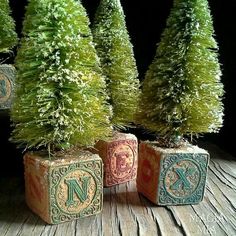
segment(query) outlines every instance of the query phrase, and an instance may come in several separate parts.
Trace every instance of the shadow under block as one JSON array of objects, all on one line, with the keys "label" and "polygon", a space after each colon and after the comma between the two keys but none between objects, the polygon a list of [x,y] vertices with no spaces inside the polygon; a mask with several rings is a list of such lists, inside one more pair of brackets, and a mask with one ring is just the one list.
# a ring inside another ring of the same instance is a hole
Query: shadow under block
[{"label": "shadow under block", "polygon": [[51,160],[46,156],[39,153],[29,152],[24,155],[25,177],[25,188],[26,202],[30,209],[38,215],[45,221],[50,224],[56,224],[96,214],[102,211],[103,195],[103,166],[101,158],[97,154],[93,154],[87,151],[81,151],[69,155],[51,159]]},{"label": "shadow under block", "polygon": [[137,184],[137,190],[154,203],[158,205],[177,205],[196,204],[203,200],[209,159],[209,154],[207,151],[196,146],[190,145],[180,148],[163,148],[156,146],[154,142],[141,142],[139,149]]},{"label": "shadow under block", "polygon": [[14,86],[16,71],[14,67],[10,65],[2,64],[4,65],[0,65],[0,110],[10,109],[12,101],[12,99],[14,91]]},{"label": "shadow under block", "polygon": [[126,134],[117,132],[113,135],[112,139],[108,141],[104,141],[100,140],[95,146],[95,150],[100,156],[103,160],[104,166],[104,185],[106,187],[127,182],[136,178],[137,174],[137,164],[138,146],[138,142],[136,136],[132,134]]}]

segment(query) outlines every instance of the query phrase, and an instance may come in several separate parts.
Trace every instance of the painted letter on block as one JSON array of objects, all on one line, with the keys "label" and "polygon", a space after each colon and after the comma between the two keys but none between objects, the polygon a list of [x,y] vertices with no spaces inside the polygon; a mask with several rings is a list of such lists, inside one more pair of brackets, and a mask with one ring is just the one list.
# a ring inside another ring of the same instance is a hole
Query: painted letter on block
[{"label": "painted letter on block", "polygon": [[65,205],[70,206],[75,204],[74,195],[76,195],[79,200],[83,203],[88,197],[88,186],[90,178],[91,177],[81,177],[80,180],[81,184],[76,180],[78,179],[71,179],[65,180],[66,185],[67,183],[68,189],[68,198]]}]

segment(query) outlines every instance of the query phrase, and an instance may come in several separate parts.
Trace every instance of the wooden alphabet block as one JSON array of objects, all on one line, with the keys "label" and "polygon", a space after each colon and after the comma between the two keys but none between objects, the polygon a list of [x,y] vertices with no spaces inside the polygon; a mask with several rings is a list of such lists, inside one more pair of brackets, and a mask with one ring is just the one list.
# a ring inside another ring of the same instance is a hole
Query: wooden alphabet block
[{"label": "wooden alphabet block", "polygon": [[141,142],[139,149],[137,184],[137,190],[149,199],[149,200],[158,205],[173,205],[196,204],[200,202],[203,199],[206,181],[207,171],[209,159],[209,155],[207,151],[196,146],[190,145],[180,148],[161,148],[156,146],[154,142]]},{"label": "wooden alphabet block", "polygon": [[25,174],[25,186],[26,202],[30,209],[38,215],[45,221],[50,224],[56,224],[71,220],[96,214],[102,210],[103,196],[103,166],[101,158],[97,154],[93,154],[87,151],[80,151],[66,156],[54,158],[51,161],[47,156],[47,154],[29,152],[25,154],[24,158]]},{"label": "wooden alphabet block", "polygon": [[132,134],[126,134],[117,132],[110,141],[100,141],[95,145],[95,149],[100,156],[103,160],[104,166],[104,185],[106,187],[127,182],[136,178],[137,172],[137,162],[138,146],[138,142],[136,136]]},{"label": "wooden alphabet block", "polygon": [[14,67],[10,65],[8,65],[2,64],[4,65],[0,65],[0,110],[10,109],[11,106],[14,89],[14,85],[16,73],[16,71]]}]

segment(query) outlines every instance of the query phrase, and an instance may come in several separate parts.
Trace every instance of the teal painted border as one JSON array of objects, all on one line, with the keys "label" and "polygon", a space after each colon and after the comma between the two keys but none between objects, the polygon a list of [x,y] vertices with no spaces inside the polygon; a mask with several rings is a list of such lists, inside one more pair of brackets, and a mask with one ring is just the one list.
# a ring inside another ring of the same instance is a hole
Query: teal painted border
[{"label": "teal painted border", "polygon": [[[205,153],[169,153],[167,154],[162,154],[162,156],[160,164],[160,171],[158,187],[157,204],[162,205],[176,205],[193,204],[197,204],[203,199],[206,182],[207,173],[209,158],[209,154]],[[195,190],[190,196],[184,197],[175,197],[167,192],[165,185],[165,177],[167,173],[168,170],[176,163],[183,160],[190,161],[194,163],[198,168],[200,173],[200,177],[197,188]]]},{"label": "teal painted border", "polygon": [[[54,167],[52,166],[49,171],[49,214],[52,224],[56,224],[92,215],[99,213],[102,209],[103,201],[103,178],[102,180],[103,175],[102,160],[86,160],[88,161],[83,161],[75,163],[62,165]],[[75,214],[75,213],[70,214],[67,212],[63,211],[57,203],[55,195],[57,192],[61,178],[70,173],[78,170],[82,170],[91,174],[97,184],[97,188],[93,199],[90,205],[84,209],[80,212]],[[97,165],[98,169],[94,169],[94,165]],[[64,172],[63,170],[64,167]]]}]

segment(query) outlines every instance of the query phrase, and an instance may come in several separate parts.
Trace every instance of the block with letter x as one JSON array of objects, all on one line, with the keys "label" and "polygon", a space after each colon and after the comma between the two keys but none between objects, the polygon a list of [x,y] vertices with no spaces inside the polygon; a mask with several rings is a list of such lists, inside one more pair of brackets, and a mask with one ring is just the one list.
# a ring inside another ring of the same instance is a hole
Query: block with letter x
[{"label": "block with letter x", "polygon": [[209,153],[204,149],[188,144],[180,148],[162,148],[157,146],[155,142],[141,142],[139,149],[138,171],[137,180],[137,190],[157,205],[174,205],[197,204],[203,199],[206,181],[209,158]]},{"label": "block with letter x", "polygon": [[48,159],[48,154],[44,154],[39,152],[29,152],[24,155],[25,177],[26,202],[30,209],[38,215],[46,222],[52,224],[56,224],[96,214],[102,210],[103,194],[103,166],[101,158],[97,154],[93,154],[88,151],[75,151],[69,154],[55,157]]}]

